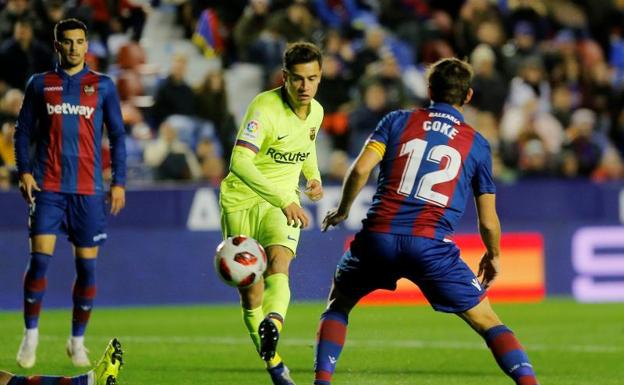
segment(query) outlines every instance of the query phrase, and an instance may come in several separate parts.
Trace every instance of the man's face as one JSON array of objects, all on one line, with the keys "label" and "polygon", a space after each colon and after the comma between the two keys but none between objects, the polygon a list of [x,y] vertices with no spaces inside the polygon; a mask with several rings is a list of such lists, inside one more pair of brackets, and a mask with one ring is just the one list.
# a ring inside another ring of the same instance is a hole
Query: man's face
[{"label": "man's face", "polygon": [[312,62],[297,64],[293,65],[290,70],[284,70],[284,80],[286,88],[291,100],[295,105],[294,107],[309,105],[317,92],[321,77],[321,67],[317,61],[312,61]]},{"label": "man's face", "polygon": [[69,67],[74,67],[82,65],[85,60],[85,56],[88,49],[88,42],[86,38],[85,33],[82,29],[74,29],[70,30],[67,30],[63,32],[58,41],[55,42],[55,47],[61,58],[61,63]]}]

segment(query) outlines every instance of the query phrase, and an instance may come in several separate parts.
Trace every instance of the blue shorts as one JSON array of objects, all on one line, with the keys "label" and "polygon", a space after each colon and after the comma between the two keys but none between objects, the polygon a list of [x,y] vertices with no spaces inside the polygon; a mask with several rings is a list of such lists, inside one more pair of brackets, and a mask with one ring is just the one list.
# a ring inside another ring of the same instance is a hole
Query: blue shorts
[{"label": "blue shorts", "polygon": [[105,198],[104,194],[86,195],[61,193],[44,191],[34,193],[35,203],[30,207],[29,220],[29,236],[49,234],[67,235],[70,242],[77,247],[93,247],[102,244],[108,236],[105,231],[107,215],[106,211]]},{"label": "blue shorts", "polygon": [[477,305],[483,298],[486,292],[481,286],[475,275],[460,257],[460,252],[454,243],[420,237],[362,231],[356,235],[350,247],[342,257],[337,267],[334,280],[337,289],[347,296],[358,299],[377,289],[395,290],[397,279],[406,278],[417,284],[433,308],[438,311],[453,313],[463,312]]}]

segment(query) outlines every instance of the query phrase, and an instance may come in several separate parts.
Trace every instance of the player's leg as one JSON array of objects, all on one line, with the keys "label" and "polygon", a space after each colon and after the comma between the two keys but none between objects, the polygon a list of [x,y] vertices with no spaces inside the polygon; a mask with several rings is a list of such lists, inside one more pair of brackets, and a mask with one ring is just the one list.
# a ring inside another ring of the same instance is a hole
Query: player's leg
[{"label": "player's leg", "polygon": [[527,354],[522,346],[511,330],[502,323],[492,308],[487,298],[486,298],[471,309],[457,314],[463,319],[478,333],[483,337],[499,365],[504,372],[515,381],[516,385],[537,385],[538,381],[531,365]]},{"label": "player's leg", "polygon": [[391,290],[395,289],[397,280],[396,267],[393,262],[397,254],[396,242],[397,236],[390,234],[371,233],[364,231],[357,234],[349,249],[344,254],[338,264],[334,277],[334,282],[330,293],[326,310],[321,316],[317,336],[317,341],[315,351],[315,385],[329,385],[345,342],[348,324],[349,313],[361,298],[376,289],[383,288]]},{"label": "player's leg", "polygon": [[264,277],[264,294],[262,304],[263,311],[265,317],[259,326],[259,332],[261,341],[260,354],[265,361],[271,361],[276,353],[278,338],[283,327],[291,296],[289,284],[289,278],[288,274],[290,263],[294,255],[292,250],[286,247],[279,245],[267,246],[268,267]]},{"label": "player's leg", "polygon": [[116,385],[119,369],[122,364],[122,357],[123,353],[120,344],[117,339],[113,339],[109,343],[102,357],[94,369],[84,374],[71,377],[59,376],[44,376],[40,375],[26,376],[20,376],[14,375],[8,372],[0,371],[0,385],[38,385],[42,384],[51,385]]},{"label": "player's leg", "polygon": [[361,297],[353,297],[345,295],[338,289],[334,283],[330,293],[326,309],[321,316],[317,333],[314,368],[315,368],[315,385],[329,385],[346,339],[349,313],[357,303]]},{"label": "player's leg", "polygon": [[74,365],[78,367],[87,367],[91,365],[87,349],[84,342],[84,337],[93,307],[93,304],[96,293],[95,271],[98,251],[98,247],[75,247],[75,267],[76,275],[73,286],[72,293],[72,299],[73,303],[71,327],[71,335],[66,344],[66,350]]},{"label": "player's leg", "polygon": [[[247,288],[239,289],[239,293],[241,304],[243,321],[257,352],[260,348],[260,339],[258,333],[258,328],[264,317],[262,309],[262,301],[264,289],[264,282],[261,281]],[[222,208],[221,213],[221,224],[222,234],[224,239],[230,236],[241,235],[246,235],[256,239],[256,231],[252,229],[255,228],[257,223],[257,213],[255,208],[230,212]]]},{"label": "player's leg", "polygon": [[35,365],[39,333],[38,328],[39,318],[47,284],[46,276],[48,267],[55,248],[56,234],[60,232],[65,212],[66,203],[63,197],[59,194],[47,192],[35,192],[35,204],[31,205],[29,212],[30,258],[24,277],[23,295],[24,303],[23,309],[25,329],[23,338],[18,351],[16,359],[19,366],[25,368],[29,368]]},{"label": "player's leg", "polygon": [[83,195],[75,194],[69,196],[69,201],[67,213],[67,228],[70,242],[74,245],[75,269],[76,275],[73,286],[72,292],[73,308],[72,313],[71,334],[66,346],[66,350],[74,365],[78,367],[87,367],[91,365],[84,342],[85,333],[91,314],[96,293],[96,262],[100,245],[105,241],[107,236],[105,231],[106,217],[105,201],[103,194],[91,195]]}]

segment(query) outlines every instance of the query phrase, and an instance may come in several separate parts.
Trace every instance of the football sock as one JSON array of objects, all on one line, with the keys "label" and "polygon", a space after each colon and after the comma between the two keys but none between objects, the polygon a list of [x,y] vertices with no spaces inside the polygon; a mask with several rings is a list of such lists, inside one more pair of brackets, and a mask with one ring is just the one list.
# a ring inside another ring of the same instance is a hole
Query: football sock
[{"label": "football sock", "polygon": [[90,316],[93,305],[93,301],[96,295],[95,274],[96,258],[75,258],[76,274],[76,278],[73,289],[73,304],[72,327],[72,336],[79,337],[84,335]]},{"label": "football sock", "polygon": [[38,327],[38,324],[41,307],[47,284],[46,272],[52,255],[34,252],[31,252],[31,256],[24,278],[24,319],[26,329],[34,329]]},{"label": "football sock", "polygon": [[483,336],[488,346],[492,352],[498,364],[505,373],[514,380],[517,385],[538,385],[532,366],[529,361],[528,356],[511,330],[504,325],[498,325],[484,332]]},{"label": "football sock", "polygon": [[[265,278],[265,286],[263,300],[263,310],[264,314],[275,313],[279,314],[284,319],[286,315],[290,300],[291,295],[289,285],[289,279],[287,275],[282,273],[276,273]],[[282,326],[276,321],[279,330],[281,331]]]},{"label": "football sock", "polygon": [[[264,318],[262,307],[259,307],[255,309],[242,309],[243,320],[251,338],[256,348],[256,351],[259,351],[260,347],[260,338],[258,332],[258,330],[260,323]],[[282,361],[281,357],[276,353],[274,357],[269,361],[266,362],[267,368],[271,368],[279,365]],[[277,325],[282,323],[276,323]]]},{"label": "football sock", "polygon": [[46,376],[29,376],[31,377],[14,376],[9,380],[8,385],[89,385],[89,375],[87,374],[72,377]]},{"label": "football sock", "polygon": [[314,365],[315,375],[314,385],[329,385],[338,359],[343,347],[346,336],[348,321],[348,315],[334,310],[327,310],[321,315],[319,328],[317,334],[317,342],[315,352],[315,361]]},{"label": "football sock", "polygon": [[255,346],[258,352],[260,348],[260,338],[258,332],[258,328],[260,324],[264,317],[262,307],[258,307],[254,309],[242,309],[243,319],[244,323]]}]

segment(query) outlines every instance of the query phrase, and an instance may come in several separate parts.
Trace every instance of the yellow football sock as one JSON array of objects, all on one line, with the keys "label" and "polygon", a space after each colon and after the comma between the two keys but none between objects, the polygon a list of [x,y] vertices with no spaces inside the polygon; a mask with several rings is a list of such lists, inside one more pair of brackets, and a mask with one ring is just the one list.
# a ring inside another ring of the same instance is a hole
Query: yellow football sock
[{"label": "yellow football sock", "polygon": [[274,358],[268,361],[266,361],[266,367],[268,368],[272,368],[278,365],[282,362],[282,360],[278,353],[276,351]]},{"label": "yellow football sock", "polygon": [[[284,320],[286,315],[290,300],[291,293],[290,292],[288,276],[282,273],[276,273],[265,278],[265,285],[262,309],[265,315],[272,313],[278,313]],[[282,327],[281,322],[275,322],[280,332]]]},{"label": "yellow football sock", "polygon": [[256,351],[259,351],[260,347],[260,338],[258,333],[258,329],[260,324],[264,317],[262,307],[258,307],[254,309],[247,309],[243,308],[242,311],[243,316],[243,320],[251,338],[256,348]]}]

